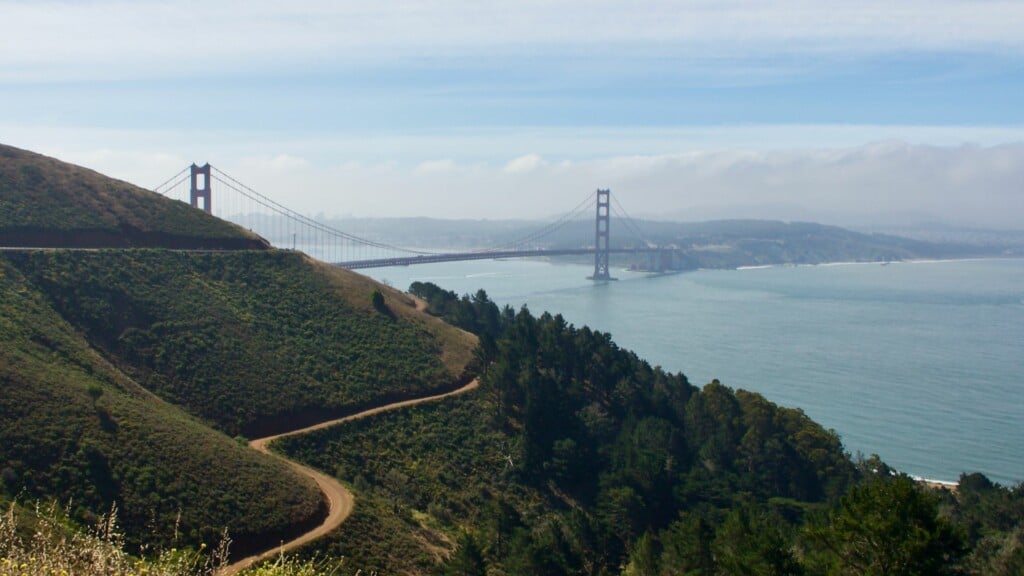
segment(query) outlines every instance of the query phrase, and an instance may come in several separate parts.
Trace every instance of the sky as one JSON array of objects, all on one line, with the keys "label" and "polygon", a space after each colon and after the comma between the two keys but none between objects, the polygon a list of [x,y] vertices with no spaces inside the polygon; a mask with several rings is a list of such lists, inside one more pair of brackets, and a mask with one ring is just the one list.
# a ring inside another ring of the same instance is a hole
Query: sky
[{"label": "sky", "polygon": [[193,162],[209,162],[247,185],[303,213],[351,217],[546,218],[568,210],[594,188],[609,188],[632,216],[663,219],[770,218],[867,227],[926,223],[1010,229],[1024,229],[1024,2],[993,0],[677,0],[673,1],[533,0],[499,3],[459,0],[373,2],[327,1],[0,0],[0,143],[42,152],[151,189]]}]

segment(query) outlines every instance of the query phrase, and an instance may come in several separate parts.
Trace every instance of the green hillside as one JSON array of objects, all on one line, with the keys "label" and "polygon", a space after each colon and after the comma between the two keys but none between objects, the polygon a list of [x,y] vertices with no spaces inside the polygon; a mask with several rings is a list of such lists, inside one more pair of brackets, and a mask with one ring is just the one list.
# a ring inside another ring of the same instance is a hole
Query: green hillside
[{"label": "green hillside", "polygon": [[[24,248],[0,251],[0,505],[17,500],[23,513],[37,500],[68,507],[71,526],[58,519],[58,533],[90,525],[116,506],[130,553],[215,544],[227,527],[235,556],[266,549],[319,523],[327,510],[319,489],[278,460],[246,447],[243,439],[291,429],[388,403],[453,389],[478,374],[481,386],[466,395],[386,413],[282,440],[275,447],[351,484],[358,502],[342,527],[303,550],[291,573],[312,574],[346,559],[342,573],[481,575],[526,574],[1019,574],[1024,564],[1024,489],[996,486],[980,475],[964,476],[957,494],[929,491],[876,459],[850,459],[837,436],[794,409],[776,406],[761,396],[713,381],[700,389],[620,348],[604,333],[569,325],[560,317],[498,308],[483,291],[465,297],[419,282],[409,289],[427,302],[291,251],[275,251],[244,231],[185,206],[85,170],[13,148],[0,148],[0,238]],[[9,518],[0,519],[0,574],[17,561],[16,575],[38,567],[44,545],[19,545]],[[101,566],[91,574],[139,574],[162,563],[135,564],[121,552],[118,571]],[[85,539],[86,546],[122,549],[121,543]],[[29,249],[34,244],[100,249]],[[809,228],[792,227],[795,236],[814,234]],[[211,247],[259,250],[179,250]],[[205,574],[190,568],[165,574]]]},{"label": "green hillside", "polygon": [[34,153],[0,144],[0,246],[103,247],[159,247],[193,249],[265,249],[269,247],[265,241],[252,233],[182,203],[87,169]]},{"label": "green hillside", "polygon": [[261,456],[148,393],[101,356],[10,264],[0,259],[0,489],[6,498],[53,500],[72,507],[73,517],[86,522],[117,504],[119,517],[133,543],[170,543],[177,528],[180,544],[216,543],[224,527],[229,527],[238,551],[269,543],[318,521],[324,512],[322,496],[310,480],[298,476],[282,463]]},{"label": "green hillside", "polygon": [[[260,238],[185,205],[72,165],[13,148],[0,147],[0,244],[24,248],[0,251],[0,501],[51,501],[70,508],[72,520],[86,525],[115,506],[131,547],[213,545],[228,528],[234,556],[270,547],[319,523],[327,508],[315,484],[278,461],[249,449],[238,435],[255,436],[289,429],[370,406],[455,387],[466,377],[476,338],[416,309],[414,299],[356,274],[318,263],[299,253],[272,250]],[[38,250],[31,246],[71,248]]]},{"label": "green hillside", "polygon": [[366,407],[454,387],[474,345],[472,337],[413,310],[409,298],[384,288],[395,311],[373,309],[370,298],[377,285],[351,273],[316,265],[297,252],[184,253],[155,250],[109,251],[94,252],[44,251],[14,253],[7,256],[47,298],[52,307],[91,341],[105,356],[149,390],[203,418],[228,434],[254,437],[287,430]]},{"label": "green hillside", "polygon": [[[148,249],[84,251],[13,251],[0,254],[3,284],[0,312],[0,384],[0,466],[3,495],[72,502],[78,519],[87,521],[116,503],[132,542],[166,542],[177,525],[184,543],[209,542],[228,526],[236,554],[271,544],[317,521],[324,512],[319,491],[275,460],[258,455],[229,436],[267,434],[400,399],[455,387],[464,373],[477,338],[418,311],[412,298],[355,274],[319,264],[298,253],[274,251],[199,253]],[[374,293],[382,293],[383,306],[374,306]]]},{"label": "green hillside", "polygon": [[667,373],[616,347],[607,334],[568,326],[561,317],[546,315],[536,318],[526,311],[503,316],[505,336],[499,339],[477,394],[280,441],[283,450],[355,485],[359,498],[393,504],[360,524],[346,525],[325,550],[357,559],[360,565],[388,573],[424,569],[433,561],[428,535],[435,528],[435,542],[453,544],[464,530],[480,539],[488,564],[510,574],[573,573],[588,565],[590,573],[612,573],[626,562],[637,538],[668,529],[686,511],[717,522],[733,509],[749,504],[776,514],[800,515],[842,494],[857,476],[835,433],[824,430],[799,411],[777,407],[756,394],[731,390],[715,382],[697,390],[681,375]]},{"label": "green hillside", "polygon": [[498,309],[482,292],[461,298],[425,283],[412,288],[429,299],[430,309],[480,332],[484,363],[479,391],[440,403],[418,406],[279,441],[278,448],[352,483],[360,503],[351,519],[313,549],[381,573],[464,575],[572,574],[621,575],[847,574],[1016,575],[1024,565],[1024,485],[1013,489],[996,486],[979,474],[963,477],[957,494],[928,489],[873,458],[852,460],[833,431],[824,430],[799,410],[777,406],[756,393],[731,389],[714,380],[698,390],[682,374],[668,374],[615,345],[607,334],[568,325],[561,317]]}]

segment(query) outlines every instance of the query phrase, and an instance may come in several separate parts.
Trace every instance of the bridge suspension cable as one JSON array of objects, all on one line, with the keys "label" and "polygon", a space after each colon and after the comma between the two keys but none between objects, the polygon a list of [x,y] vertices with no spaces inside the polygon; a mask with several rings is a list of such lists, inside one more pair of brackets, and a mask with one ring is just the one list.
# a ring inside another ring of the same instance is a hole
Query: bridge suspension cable
[{"label": "bridge suspension cable", "polygon": [[343,239],[373,247],[403,253],[418,255],[427,255],[434,254],[434,252],[424,251],[401,247],[374,241],[347,233],[313,219],[291,209],[257,192],[214,166],[211,166],[216,174],[215,179],[236,192],[281,215],[305,225],[315,230]]},{"label": "bridge suspension cable", "polygon": [[485,253],[502,251],[506,251],[514,248],[521,247],[538,239],[549,235],[561,228],[571,223],[573,219],[578,217],[583,214],[592,204],[594,196],[593,192],[587,194],[576,207],[564,214],[556,220],[535,231],[515,240],[494,247],[473,251],[479,253]]},{"label": "bridge suspension cable", "polygon": [[153,188],[154,191],[162,195],[167,195],[167,193],[183,183],[189,177],[185,174],[190,170],[190,167],[186,167],[176,174],[157,186]]},{"label": "bridge suspension cable", "polygon": [[615,207],[615,212],[637,238],[640,242],[647,246],[651,245],[633,218],[629,216],[625,210],[614,195],[611,197]]},{"label": "bridge suspension cable", "polygon": [[[594,234],[592,208],[596,192],[587,193],[575,207],[548,223],[519,237],[494,246],[467,251],[440,251],[409,248],[356,235],[292,209],[259,192],[218,168],[207,164],[201,167],[193,165],[182,170],[156,187],[155,191],[165,196],[186,201],[211,213],[215,207],[219,217],[231,220],[262,235],[280,248],[291,239],[292,248],[301,248],[315,258],[354,269],[420,263],[525,256],[544,256],[593,254],[596,249]],[[652,249],[635,223],[615,197],[614,204],[626,227],[634,233],[644,245],[638,248],[646,251]],[[210,181],[215,181],[222,190],[231,191],[210,205]],[[200,192],[206,193],[205,202],[199,203],[196,198]],[[613,252],[638,249],[634,248],[611,248]]]}]

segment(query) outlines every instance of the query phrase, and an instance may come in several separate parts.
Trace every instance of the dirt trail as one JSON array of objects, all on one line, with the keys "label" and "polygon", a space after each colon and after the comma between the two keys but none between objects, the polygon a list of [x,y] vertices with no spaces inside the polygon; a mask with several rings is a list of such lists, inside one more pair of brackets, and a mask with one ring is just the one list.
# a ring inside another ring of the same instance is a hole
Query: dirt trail
[{"label": "dirt trail", "polygon": [[442,394],[398,402],[374,408],[346,417],[328,421],[304,428],[264,438],[252,440],[250,446],[259,451],[282,460],[298,472],[313,478],[328,500],[329,512],[324,522],[312,530],[292,540],[265,552],[237,560],[217,573],[218,576],[231,576],[240,572],[256,563],[278,555],[283,551],[288,552],[319,538],[339,527],[352,512],[355,502],[353,494],[333,478],[318,471],[288,459],[281,455],[268,450],[267,445],[278,438],[292,436],[326,428],[388,411],[423,403],[435,401],[470,391],[478,387],[479,381],[475,379],[466,385],[456,390]]},{"label": "dirt trail", "polygon": [[415,305],[415,309],[422,312],[426,311],[428,307],[428,303],[423,299],[416,296],[410,295],[413,300]]}]

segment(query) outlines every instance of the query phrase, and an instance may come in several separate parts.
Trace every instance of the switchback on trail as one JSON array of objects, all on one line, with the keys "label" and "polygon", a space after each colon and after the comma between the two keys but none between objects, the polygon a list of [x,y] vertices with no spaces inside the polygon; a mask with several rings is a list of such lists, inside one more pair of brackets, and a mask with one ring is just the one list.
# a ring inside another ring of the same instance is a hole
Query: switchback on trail
[{"label": "switchback on trail", "polygon": [[301,474],[308,476],[316,482],[328,501],[329,513],[320,525],[290,541],[268,550],[237,560],[219,572],[217,576],[231,576],[239,573],[259,562],[271,558],[279,553],[292,551],[327,534],[340,526],[351,513],[355,505],[354,495],[335,478],[286,458],[280,454],[269,451],[269,444],[280,438],[299,435],[364,418],[385,412],[424,403],[437,401],[474,390],[479,386],[479,381],[475,379],[460,388],[446,393],[397,402],[370,409],[342,418],[327,421],[297,430],[253,440],[248,444],[255,450],[279,458]]}]

